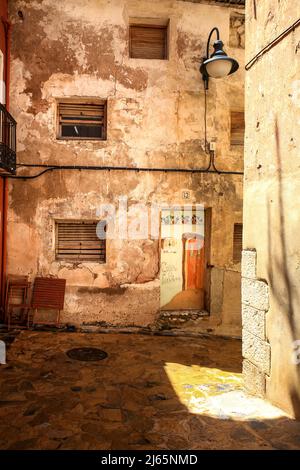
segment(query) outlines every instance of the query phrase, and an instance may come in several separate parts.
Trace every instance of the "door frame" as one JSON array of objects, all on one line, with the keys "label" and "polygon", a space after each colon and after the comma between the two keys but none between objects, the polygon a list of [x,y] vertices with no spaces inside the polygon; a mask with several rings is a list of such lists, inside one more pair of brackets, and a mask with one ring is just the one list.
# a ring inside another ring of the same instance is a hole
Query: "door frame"
[{"label": "door frame", "polygon": [[[211,268],[214,267],[210,264],[211,262],[211,234],[212,212],[212,208],[204,206],[204,308],[207,313],[210,314],[211,292]],[[170,206],[166,207],[160,209],[159,214],[159,241],[158,245],[159,253],[159,272],[161,276],[161,251],[162,247],[161,226],[162,212],[171,208],[184,208],[184,205],[180,204],[170,204]],[[196,206],[197,202],[193,204],[190,204],[192,210]],[[191,312],[197,310],[195,309],[191,309]],[[161,291],[161,284],[160,286],[160,293]],[[161,312],[163,310],[160,308]]]}]

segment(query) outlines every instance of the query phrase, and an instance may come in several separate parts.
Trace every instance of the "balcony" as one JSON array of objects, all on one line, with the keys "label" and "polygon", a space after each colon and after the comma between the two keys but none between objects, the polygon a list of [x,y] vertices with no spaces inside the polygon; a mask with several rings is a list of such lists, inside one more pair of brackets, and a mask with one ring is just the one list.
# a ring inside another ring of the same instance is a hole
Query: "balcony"
[{"label": "balcony", "polygon": [[2,104],[0,104],[0,175],[11,174],[16,174],[16,122],[10,114]]}]

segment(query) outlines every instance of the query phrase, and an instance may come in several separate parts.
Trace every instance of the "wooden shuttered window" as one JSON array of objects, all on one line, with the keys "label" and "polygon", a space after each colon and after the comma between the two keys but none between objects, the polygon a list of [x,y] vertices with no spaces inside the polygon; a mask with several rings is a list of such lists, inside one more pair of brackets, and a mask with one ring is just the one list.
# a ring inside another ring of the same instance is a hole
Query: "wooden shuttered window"
[{"label": "wooden shuttered window", "polygon": [[62,102],[58,103],[58,116],[59,120],[58,137],[66,139],[85,139],[106,140],[106,102],[96,103],[68,101],[69,102]]},{"label": "wooden shuttered window", "polygon": [[81,261],[91,261],[105,263],[106,259],[106,240],[99,239],[96,232],[97,224],[99,222],[86,222],[65,221],[61,222],[56,222],[56,260]]},{"label": "wooden shuttered window", "polygon": [[237,224],[234,224],[233,238],[233,263],[237,263],[241,262],[242,246],[243,230],[243,224],[239,223],[235,223]]},{"label": "wooden shuttered window", "polygon": [[236,111],[232,111],[231,114],[231,146],[243,146],[244,144],[244,133],[245,127],[244,116],[244,112]]},{"label": "wooden shuttered window", "polygon": [[136,24],[134,25],[130,25],[129,30],[129,39],[130,41],[129,50],[131,58],[154,59],[159,59],[163,60],[168,58],[168,25],[148,25]]}]

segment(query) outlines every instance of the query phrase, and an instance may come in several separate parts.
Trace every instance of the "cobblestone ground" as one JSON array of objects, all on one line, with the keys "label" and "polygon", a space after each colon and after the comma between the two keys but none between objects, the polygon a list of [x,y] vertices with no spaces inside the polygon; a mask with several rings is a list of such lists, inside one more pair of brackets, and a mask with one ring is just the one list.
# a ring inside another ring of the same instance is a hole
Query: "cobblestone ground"
[{"label": "cobblestone ground", "polygon": [[[242,391],[241,362],[241,345],[239,341],[213,338],[194,338],[115,334],[100,334],[37,332],[26,331],[19,334],[9,349],[7,364],[0,366],[0,449],[244,449],[300,449],[300,423],[288,418],[284,413],[262,400],[248,396]],[[109,357],[99,362],[82,362],[71,359],[66,355],[67,350],[77,347],[96,347],[106,351]]]}]

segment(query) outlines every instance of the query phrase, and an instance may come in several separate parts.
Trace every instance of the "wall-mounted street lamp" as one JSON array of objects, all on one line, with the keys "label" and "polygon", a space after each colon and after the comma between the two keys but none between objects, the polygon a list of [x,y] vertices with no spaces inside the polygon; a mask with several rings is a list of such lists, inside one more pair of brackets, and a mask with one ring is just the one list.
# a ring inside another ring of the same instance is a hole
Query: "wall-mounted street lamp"
[{"label": "wall-mounted street lamp", "polygon": [[[238,62],[234,59],[228,56],[223,49],[223,43],[220,39],[219,29],[215,27],[211,31],[208,38],[207,44],[206,55],[203,59],[200,69],[205,86],[206,91],[208,89],[208,85],[209,77],[216,78],[221,78],[233,73],[239,68]],[[213,43],[214,51],[209,57],[209,49],[211,37],[215,31],[218,39]]]}]

